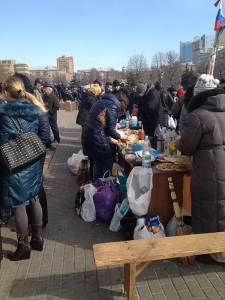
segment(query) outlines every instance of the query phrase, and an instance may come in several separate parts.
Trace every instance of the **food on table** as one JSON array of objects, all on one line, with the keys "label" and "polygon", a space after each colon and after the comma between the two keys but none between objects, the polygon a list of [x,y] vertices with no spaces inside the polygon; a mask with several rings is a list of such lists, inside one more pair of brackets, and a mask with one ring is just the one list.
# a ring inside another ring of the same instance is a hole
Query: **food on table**
[{"label": "food on table", "polygon": [[162,170],[169,169],[175,169],[175,167],[174,163],[162,163],[158,165],[157,164],[157,168]]}]

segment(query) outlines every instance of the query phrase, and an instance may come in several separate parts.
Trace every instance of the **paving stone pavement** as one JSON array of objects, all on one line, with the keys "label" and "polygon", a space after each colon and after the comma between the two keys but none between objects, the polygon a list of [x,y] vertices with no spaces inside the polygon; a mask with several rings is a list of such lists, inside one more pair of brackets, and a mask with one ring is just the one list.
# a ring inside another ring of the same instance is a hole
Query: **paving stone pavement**
[{"label": "paving stone pavement", "polygon": [[[73,299],[80,300],[107,300],[111,299],[124,300],[123,293],[123,266],[103,267],[96,269],[93,258],[92,245],[98,243],[123,240],[122,234],[109,231],[107,224],[98,219],[90,223],[84,222],[75,212],[74,203],[75,195],[78,189],[75,176],[71,174],[66,165],[67,159],[81,148],[79,139],[80,133],[80,127],[75,124],[77,111],[63,112],[59,124],[61,135],[61,142],[47,163],[44,184],[47,193],[49,212],[49,222],[43,233],[45,240],[44,250],[42,252],[32,251],[31,259],[17,262],[10,262],[4,257],[4,261],[8,262],[2,275],[0,289],[0,300],[10,299],[37,300]],[[225,299],[225,268],[221,266],[213,266],[197,263],[192,267],[187,268],[180,264],[178,260],[167,260],[151,263],[137,278],[136,291],[136,300],[159,300],[168,299],[175,300],[179,299],[186,300],[196,299],[201,300],[207,299],[214,300]],[[16,245],[14,232],[10,237],[4,235],[6,229],[2,229],[4,240],[3,249],[7,248],[7,244]]]}]

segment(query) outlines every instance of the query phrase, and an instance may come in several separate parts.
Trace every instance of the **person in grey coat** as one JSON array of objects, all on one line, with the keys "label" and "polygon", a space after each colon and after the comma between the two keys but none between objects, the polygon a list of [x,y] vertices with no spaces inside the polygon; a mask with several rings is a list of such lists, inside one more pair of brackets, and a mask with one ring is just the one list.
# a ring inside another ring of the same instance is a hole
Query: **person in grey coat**
[{"label": "person in grey coat", "polygon": [[[191,187],[192,209],[192,229],[195,234],[204,233],[221,232],[225,231],[225,90],[217,88],[213,76],[204,74],[196,82],[194,89],[194,96],[190,101],[187,107],[188,113],[184,130],[181,137],[176,143],[177,149],[183,154],[187,154],[193,156],[192,165]],[[197,259],[202,262],[207,263],[225,263],[225,253],[221,252],[216,254],[199,255]]]}]

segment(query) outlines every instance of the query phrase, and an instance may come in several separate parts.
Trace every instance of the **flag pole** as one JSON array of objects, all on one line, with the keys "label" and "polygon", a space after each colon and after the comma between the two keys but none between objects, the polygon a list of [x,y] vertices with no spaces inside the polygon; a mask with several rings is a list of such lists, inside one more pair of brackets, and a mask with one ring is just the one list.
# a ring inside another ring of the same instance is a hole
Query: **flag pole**
[{"label": "flag pole", "polygon": [[[220,42],[220,38],[222,33],[224,29],[224,27],[221,27],[217,29],[216,28],[217,27],[215,23],[215,34],[213,49],[213,52],[211,56],[208,60],[206,71],[208,75],[209,74],[213,75],[214,71],[214,69],[217,53],[218,55],[218,50]],[[222,0],[218,0],[214,5],[216,8],[220,3],[220,9],[222,6]]]}]

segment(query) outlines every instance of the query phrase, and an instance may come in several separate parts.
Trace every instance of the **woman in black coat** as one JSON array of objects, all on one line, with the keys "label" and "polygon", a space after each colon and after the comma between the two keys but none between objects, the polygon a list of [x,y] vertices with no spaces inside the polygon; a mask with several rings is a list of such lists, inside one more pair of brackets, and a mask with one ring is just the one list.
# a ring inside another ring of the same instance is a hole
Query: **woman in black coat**
[{"label": "woman in black coat", "polygon": [[82,97],[81,101],[79,105],[79,114],[78,112],[76,123],[82,126],[82,128],[88,116],[88,114],[90,110],[94,103],[98,100],[97,96],[101,93],[101,89],[99,85],[97,84],[92,84],[87,92],[83,93],[82,92]]}]

